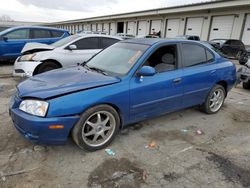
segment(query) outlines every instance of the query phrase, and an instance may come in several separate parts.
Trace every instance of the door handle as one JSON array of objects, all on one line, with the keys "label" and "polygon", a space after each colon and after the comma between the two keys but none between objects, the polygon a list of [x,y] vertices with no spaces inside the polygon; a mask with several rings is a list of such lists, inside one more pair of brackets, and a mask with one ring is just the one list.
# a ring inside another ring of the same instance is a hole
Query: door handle
[{"label": "door handle", "polygon": [[177,78],[172,81],[175,83],[180,83],[182,79],[181,78]]}]

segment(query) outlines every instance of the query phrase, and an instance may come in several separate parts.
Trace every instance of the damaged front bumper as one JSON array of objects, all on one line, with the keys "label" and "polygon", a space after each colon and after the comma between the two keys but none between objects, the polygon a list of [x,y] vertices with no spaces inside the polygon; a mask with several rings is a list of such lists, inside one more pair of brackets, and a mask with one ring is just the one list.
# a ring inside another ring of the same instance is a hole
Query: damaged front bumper
[{"label": "damaged front bumper", "polygon": [[15,77],[29,77],[33,76],[33,74],[37,66],[43,62],[37,61],[18,61],[19,57],[15,62],[14,66],[13,75]]}]

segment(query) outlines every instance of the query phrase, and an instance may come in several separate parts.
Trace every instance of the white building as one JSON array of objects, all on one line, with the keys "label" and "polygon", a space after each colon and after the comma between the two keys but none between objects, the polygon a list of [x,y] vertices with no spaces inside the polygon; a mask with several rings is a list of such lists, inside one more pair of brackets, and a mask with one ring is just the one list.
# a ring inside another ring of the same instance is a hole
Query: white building
[{"label": "white building", "polygon": [[250,0],[228,0],[226,1],[218,1],[203,3],[187,5],[175,7],[164,8],[142,11],[120,14],[97,17],[82,19],[59,22],[47,24],[45,25],[57,27],[69,30],[71,33],[75,33],[80,30],[105,31],[112,35],[118,33],[126,33],[136,35],[146,35],[155,32],[161,31],[161,36],[170,38],[179,35],[196,35],[200,36],[201,40],[208,40],[216,38],[225,38],[242,39],[246,45],[250,45]]}]

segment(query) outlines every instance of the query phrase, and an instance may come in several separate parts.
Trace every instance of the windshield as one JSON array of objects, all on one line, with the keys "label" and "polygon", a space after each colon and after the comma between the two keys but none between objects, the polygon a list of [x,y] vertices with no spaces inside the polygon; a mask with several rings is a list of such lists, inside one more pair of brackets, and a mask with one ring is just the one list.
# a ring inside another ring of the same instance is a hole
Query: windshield
[{"label": "windshield", "polygon": [[106,72],[109,73],[117,75],[126,75],[134,65],[137,61],[147,49],[150,46],[146,45],[143,45],[127,43],[117,43],[112,46],[104,50],[93,58],[86,64],[89,68],[93,68],[101,70]]},{"label": "windshield", "polygon": [[69,36],[60,40],[56,42],[51,44],[52,46],[56,47],[60,47],[65,45],[71,42],[71,41],[75,41],[74,40],[81,37],[80,35],[72,35],[70,36]]}]

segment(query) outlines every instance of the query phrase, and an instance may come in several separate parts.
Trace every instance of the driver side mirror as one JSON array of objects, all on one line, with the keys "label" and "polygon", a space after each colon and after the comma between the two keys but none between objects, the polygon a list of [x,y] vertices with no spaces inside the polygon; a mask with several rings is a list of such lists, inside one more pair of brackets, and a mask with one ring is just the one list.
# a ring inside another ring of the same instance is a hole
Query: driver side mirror
[{"label": "driver side mirror", "polygon": [[69,45],[68,49],[71,50],[76,50],[77,48],[77,46],[75,45]]},{"label": "driver side mirror", "polygon": [[8,37],[4,36],[2,38],[3,41],[7,42],[8,41]]},{"label": "driver side mirror", "polygon": [[154,76],[156,73],[156,71],[153,67],[149,66],[144,66],[138,71],[137,75],[140,76]]}]

